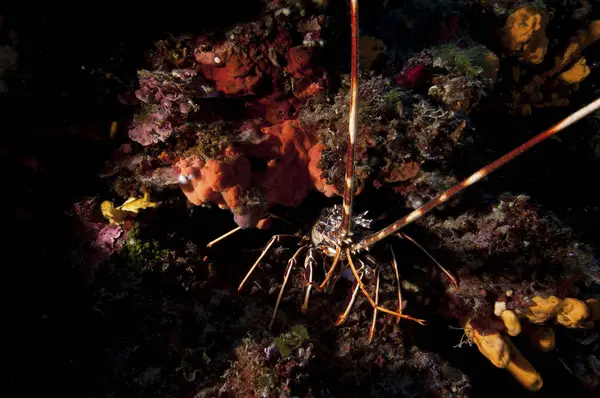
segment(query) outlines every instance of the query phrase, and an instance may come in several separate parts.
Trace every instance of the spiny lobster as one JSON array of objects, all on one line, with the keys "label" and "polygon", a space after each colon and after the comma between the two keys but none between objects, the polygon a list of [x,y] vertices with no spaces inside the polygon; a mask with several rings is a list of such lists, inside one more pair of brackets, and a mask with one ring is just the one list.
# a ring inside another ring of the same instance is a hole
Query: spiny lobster
[{"label": "spiny lobster", "polygon": [[[312,289],[322,290],[326,288],[339,267],[347,267],[354,278],[354,285],[350,294],[350,299],[344,311],[337,320],[336,325],[340,325],[347,320],[354,302],[360,290],[374,310],[369,336],[369,342],[373,339],[378,311],[395,316],[398,321],[403,318],[425,325],[425,320],[415,318],[403,312],[400,280],[394,251],[390,248],[397,287],[398,308],[393,310],[379,306],[379,292],[380,278],[378,265],[367,253],[374,245],[393,235],[397,235],[410,241],[426,254],[449,279],[452,285],[458,290],[458,283],[455,277],[438,262],[420,245],[401,230],[456,195],[467,187],[471,186],[531,148],[591,114],[600,108],[600,98],[585,106],[558,123],[480,169],[462,181],[397,221],[376,232],[370,231],[371,221],[365,214],[353,214],[353,203],[355,187],[355,161],[358,133],[358,58],[359,54],[358,41],[358,0],[350,0],[351,30],[351,59],[350,104],[348,132],[348,148],[345,160],[345,179],[342,205],[324,209],[309,234],[281,234],[272,236],[240,284],[238,290],[242,289],[253,272],[275,244],[284,238],[300,239],[299,247],[287,263],[282,283],[270,323],[272,328],[281,300],[292,270],[302,255],[306,253],[304,262],[307,280],[302,307],[303,312],[307,311]],[[313,281],[319,253],[333,259],[322,282],[318,283]],[[368,291],[362,279],[369,279],[375,275],[375,291],[374,298]],[[236,229],[209,243],[209,247],[241,228]],[[541,383],[533,383],[530,389],[541,388]]]}]

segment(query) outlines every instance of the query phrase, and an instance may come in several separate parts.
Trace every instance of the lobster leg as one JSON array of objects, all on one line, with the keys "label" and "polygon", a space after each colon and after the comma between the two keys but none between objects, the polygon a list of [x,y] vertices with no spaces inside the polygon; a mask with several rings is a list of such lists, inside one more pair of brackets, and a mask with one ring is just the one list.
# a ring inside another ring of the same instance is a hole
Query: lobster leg
[{"label": "lobster leg", "polygon": [[206,247],[209,248],[213,246],[213,245],[226,238],[242,229],[242,228],[238,226],[232,230],[224,234],[219,237],[208,243]]},{"label": "lobster leg", "polygon": [[346,253],[349,266],[361,290],[373,308],[386,313],[399,317],[411,320],[416,322],[422,325],[425,325],[426,321],[421,319],[419,319],[397,312],[387,309],[376,304],[367,291],[365,286],[360,279],[357,271],[354,265],[351,257],[350,248],[346,248]]},{"label": "lobster leg", "polygon": [[333,276],[339,262],[339,260],[341,253],[341,249],[342,248],[338,247],[332,264],[323,282],[318,287],[319,290],[323,290],[324,288]]},{"label": "lobster leg", "polygon": [[286,234],[280,234],[272,236],[272,237],[264,248],[259,257],[250,269],[238,287],[238,291],[241,291],[245,283],[263,258],[264,258],[272,246],[275,242],[279,242],[280,239],[284,237],[297,237],[296,235]]},{"label": "lobster leg", "polygon": [[278,296],[272,316],[269,326],[269,329],[271,329],[274,323],[279,306],[292,269],[297,263],[297,258],[308,246],[301,246],[295,253],[288,261],[284,275],[284,278]]},{"label": "lobster leg", "polygon": [[528,150],[589,115],[600,108],[600,97],[594,101],[570,115],[558,123],[527,141],[479,170],[461,182],[445,191],[437,197],[402,218],[391,224],[381,230],[367,236],[362,240],[352,245],[352,252],[357,253],[367,249],[376,243],[399,231],[409,224],[415,221],[449,199],[468,187],[476,183],[496,170],[522,154]]},{"label": "lobster leg", "polygon": [[413,239],[404,233],[398,232],[398,237],[407,239],[415,245],[433,261],[444,274],[448,277],[454,288],[457,292],[459,289],[458,284],[456,278],[431,255],[425,248]]},{"label": "lobster leg", "polygon": [[[394,269],[397,287],[398,301],[398,312],[402,314],[402,306],[403,308],[402,300],[401,285],[399,275],[398,266],[395,254],[391,245],[389,245],[389,248],[392,254],[392,265]],[[401,318],[397,316],[396,321],[398,324]]]},{"label": "lobster leg", "polygon": [[[368,343],[371,343],[373,339],[375,330],[377,314],[378,310],[376,306],[373,311],[373,316],[371,325],[369,333]],[[378,306],[379,302],[379,294],[380,276],[380,272],[378,268],[376,272],[375,294],[375,298],[374,300],[376,305]]]},{"label": "lobster leg", "polygon": [[314,256],[314,249],[311,248],[308,253],[305,259],[305,271],[308,275],[308,282],[306,288],[304,300],[301,309],[301,313],[306,313],[308,309],[310,295],[313,285],[313,273],[314,267],[313,267],[316,263]]},{"label": "lobster leg", "polygon": [[[339,326],[346,322],[357,297],[360,287],[358,281],[361,279],[357,279],[354,283],[347,305],[343,313],[340,315],[335,323],[335,326]],[[362,278],[362,275],[359,276]]]}]

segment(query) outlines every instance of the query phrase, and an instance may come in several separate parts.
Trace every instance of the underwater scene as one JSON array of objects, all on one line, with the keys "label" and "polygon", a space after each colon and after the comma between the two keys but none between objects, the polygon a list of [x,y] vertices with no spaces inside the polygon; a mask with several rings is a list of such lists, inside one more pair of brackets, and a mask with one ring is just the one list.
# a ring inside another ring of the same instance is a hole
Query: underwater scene
[{"label": "underwater scene", "polygon": [[598,397],[600,386],[600,2],[590,0],[223,0],[215,2],[137,4],[132,7],[99,4],[53,6],[0,5],[0,161],[5,172],[4,206],[7,216],[4,244],[5,318],[8,395],[59,394],[64,397]]}]

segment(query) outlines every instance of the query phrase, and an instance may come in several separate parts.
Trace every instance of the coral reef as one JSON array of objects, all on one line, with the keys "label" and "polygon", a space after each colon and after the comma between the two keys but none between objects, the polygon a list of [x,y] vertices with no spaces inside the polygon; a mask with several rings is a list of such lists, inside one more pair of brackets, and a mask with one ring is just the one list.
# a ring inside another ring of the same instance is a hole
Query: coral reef
[{"label": "coral reef", "polygon": [[549,41],[545,34],[545,30],[549,19],[548,15],[544,10],[534,6],[523,6],[509,16],[503,29],[501,40],[506,51],[518,57],[520,61],[534,64],[538,64],[542,62],[547,52]]},{"label": "coral reef", "polygon": [[145,146],[158,143],[160,141],[165,142],[174,131],[175,126],[183,124],[187,119],[187,115],[197,109],[197,104],[191,100],[192,95],[202,98],[209,97],[215,91],[210,87],[196,80],[197,72],[192,69],[181,69],[172,71],[168,74],[160,71],[155,72],[143,71],[138,72],[140,88],[135,92],[135,97],[145,105],[136,117],[129,131],[129,138]]},{"label": "coral reef", "polygon": [[[543,215],[526,195],[505,195],[500,197],[498,203],[483,210],[466,212],[457,217],[446,217],[442,219],[431,216],[423,223],[433,235],[439,237],[439,245],[461,255],[459,262],[468,264],[474,269],[490,265],[491,262],[500,266],[492,280],[500,280],[506,284],[513,277],[520,281],[528,279],[532,280],[543,281],[543,277],[535,272],[556,273],[555,277],[566,283],[570,280],[591,284],[599,282],[598,269],[590,248],[576,242],[571,231],[549,215]],[[506,285],[499,290],[508,290],[510,286]],[[523,253],[518,257],[514,257],[513,253]]]},{"label": "coral reef", "polygon": [[147,191],[142,198],[131,197],[120,206],[115,207],[113,203],[109,201],[104,201],[101,206],[102,215],[112,224],[122,225],[128,218],[134,217],[140,211],[138,210],[155,207],[159,204],[150,201],[149,194]]},{"label": "coral reef", "polygon": [[[190,202],[196,205],[212,203],[231,210],[244,227],[254,227],[262,213],[272,205],[297,206],[313,187],[308,168],[310,150],[316,143],[311,133],[290,121],[304,102],[325,89],[328,78],[322,67],[317,67],[314,60],[324,42],[320,36],[328,20],[322,15],[300,18],[286,7],[265,13],[258,21],[235,25],[223,35],[215,34],[173,37],[157,42],[154,50],[148,54],[149,63],[155,70],[138,72],[139,88],[134,95],[142,104],[129,130],[130,138],[147,147],[144,154],[134,151],[127,155],[121,150],[107,167],[106,177],[115,176],[118,170],[128,169],[127,177],[117,176],[119,186],[130,186],[134,181],[160,188],[178,183]],[[228,115],[227,107],[238,108],[247,119]],[[289,28],[292,22],[303,37],[300,44]]]},{"label": "coral reef", "polygon": [[[344,322],[334,322],[358,293],[352,273],[336,274],[326,293],[314,291],[308,307],[300,302],[309,282],[317,281],[332,263],[321,253],[295,264],[297,249],[283,238],[310,240],[316,212],[339,200],[344,188],[350,89],[347,62],[347,9],[330,1],[264,0],[259,13],[214,29],[171,36],[155,42],[137,76],[136,88],[123,84],[118,101],[132,116],[124,138],[119,133],[123,120],[106,119],[103,143],[114,152],[99,174],[104,190],[75,204],[73,216],[79,240],[72,254],[85,282],[89,303],[81,316],[94,344],[84,347],[76,366],[88,367],[82,379],[81,395],[240,396],[370,396],[457,397],[489,395],[491,384],[502,396],[523,394],[518,383],[528,391],[573,392],[598,388],[597,288],[600,278],[596,250],[556,216],[525,194],[478,195],[455,198],[405,230],[426,248],[427,257],[407,239],[391,239],[361,257],[367,288],[385,308],[397,308],[429,321],[427,328],[379,312],[374,318],[371,305],[359,294]],[[450,187],[495,153],[483,138],[505,142],[504,132],[493,131],[481,110],[492,109],[503,117],[507,100],[501,93],[513,92],[507,107],[526,115],[534,107],[570,102],[577,86],[594,76],[590,59],[597,39],[597,23],[581,4],[578,22],[586,27],[572,41],[556,43],[551,29],[557,22],[550,10],[528,1],[375,1],[365,7],[359,86],[359,132],[356,159],[356,209],[369,211],[369,229],[375,231],[407,209],[416,209]],[[490,10],[497,23],[487,32],[500,44],[495,48],[469,37],[470,22],[457,6]],[[284,271],[287,284],[272,331],[267,328]],[[261,259],[243,295],[234,293],[239,283],[259,255]],[[431,262],[432,257],[456,276],[458,286]],[[238,228],[217,246],[212,239],[231,230],[231,217]],[[262,257],[261,248],[274,233],[284,237],[272,240],[272,250]],[[398,253],[400,282],[396,282],[393,253]],[[476,347],[454,347],[462,336]],[[526,128],[547,128],[548,118]],[[542,351],[554,368],[532,353]]]},{"label": "coral reef", "polygon": [[[261,214],[274,205],[297,206],[314,187],[329,196],[341,193],[344,169],[340,162],[345,152],[344,134],[347,114],[347,77],[342,75],[342,91],[327,91],[329,80],[324,68],[315,63],[323,40],[327,17],[320,15],[296,19],[292,6],[288,11],[267,13],[258,21],[237,25],[224,35],[180,36],[158,42],[148,57],[156,72],[142,71],[136,96],[144,103],[130,130],[130,137],[147,146],[166,145],[178,182],[191,203],[198,205],[212,203],[231,210],[244,228],[255,226]],[[467,45],[445,44],[428,48],[410,58],[394,78],[379,76],[366,77],[360,87],[361,109],[361,141],[357,166],[359,193],[368,182],[378,186],[408,181],[416,178],[426,161],[444,162],[453,148],[468,142],[469,112],[489,90],[497,72],[497,58],[483,46],[471,43]],[[146,166],[132,168],[132,158],[143,160],[140,154],[126,156],[110,166],[113,170],[128,168],[128,181],[172,187],[176,178],[164,168],[156,169],[157,156],[146,151]],[[217,103],[220,97],[229,103],[242,102],[249,121],[223,121],[228,118]],[[363,64],[373,64],[385,51],[384,43],[371,36],[364,36],[362,40],[372,53],[364,52]],[[302,45],[295,45],[294,36],[282,22],[294,20],[303,39]],[[229,154],[236,154],[232,172],[221,170],[234,159]],[[221,177],[214,179],[222,172],[226,185],[218,186]],[[398,192],[409,193],[410,188],[399,188]],[[175,140],[167,141],[175,131]],[[282,149],[267,148],[275,144]],[[207,115],[215,121],[205,121]]]},{"label": "coral reef", "polygon": [[79,258],[82,266],[81,270],[84,274],[84,280],[88,283],[92,283],[94,279],[94,274],[100,265],[123,247],[123,240],[124,230],[120,225],[104,223],[98,212],[99,207],[95,198],[88,198],[83,201],[74,204],[73,212],[77,220],[75,224],[84,239],[82,239],[82,244],[73,255],[75,258]]},{"label": "coral reef", "polygon": [[[512,75],[518,86],[511,91],[512,97],[511,105],[514,110],[525,116],[531,115],[533,108],[560,107],[568,105],[570,96],[578,89],[578,85],[587,78],[591,71],[583,54],[584,50],[593,45],[600,37],[600,20],[589,21],[585,27],[578,32],[571,32],[576,35],[571,37],[565,48],[564,44],[550,46],[549,40],[546,34],[547,27],[556,17],[551,20],[549,12],[543,4],[533,3],[519,8],[509,15],[502,30],[501,40],[505,55],[513,56],[519,59],[520,63],[513,66]],[[550,64],[550,62],[543,63],[550,50],[554,55],[554,62],[547,71],[539,73],[539,69],[534,69],[533,75],[526,72],[530,65]],[[583,15],[579,17],[584,24],[586,20]]]},{"label": "coral reef", "polygon": [[[427,162],[444,163],[446,157],[456,148],[469,142],[467,114],[489,90],[493,81],[486,73],[490,66],[487,57],[490,53],[484,47],[475,45],[465,50],[454,45],[444,45],[427,49],[409,59],[403,69],[394,78],[395,85],[387,78],[380,76],[364,77],[359,88],[359,99],[362,105],[359,111],[360,143],[357,159],[357,174],[360,191],[369,178],[377,186],[411,180],[418,176],[423,164]],[[322,171],[321,177],[325,182],[316,187],[330,196],[334,192],[339,193],[343,191],[344,168],[340,163],[346,150],[344,135],[348,112],[348,81],[343,81],[343,88],[334,98],[311,102],[300,111],[300,119],[305,127],[314,132],[322,143],[318,150],[322,158],[316,166]]]},{"label": "coral reef", "polygon": [[[506,333],[510,336],[518,336],[521,332],[521,324],[519,320],[519,316],[527,319],[534,325],[546,322],[554,318],[557,323],[568,328],[580,328],[593,329],[595,321],[599,320],[596,310],[599,304],[597,299],[589,299],[585,302],[572,298],[566,298],[562,300],[555,296],[544,297],[535,295],[531,300],[532,304],[523,311],[506,309],[508,305],[505,301],[496,302],[495,314],[501,318]],[[490,331],[489,327],[483,329],[481,321],[467,318],[461,322],[469,339],[475,343],[481,353],[496,367],[505,369],[514,376],[517,381],[527,389],[531,391],[539,391],[543,385],[542,377],[511,341],[509,337],[501,335],[500,331]],[[526,330],[532,344],[541,351],[547,352],[555,348],[555,334],[551,328],[537,329],[529,325]]]},{"label": "coral reef", "polygon": [[[447,290],[449,307],[444,308],[448,315],[459,319],[467,337],[475,343],[481,353],[496,367],[506,369],[527,389],[536,391],[543,387],[542,377],[504,333],[516,337],[523,329],[530,337],[533,345],[542,351],[551,351],[556,344],[553,329],[538,329],[532,326],[553,321],[567,328],[593,329],[595,325],[597,299],[588,299],[587,303],[570,297],[580,294],[581,285],[596,286],[600,281],[600,269],[591,249],[577,242],[571,232],[550,215],[545,215],[531,203],[528,197],[504,194],[497,205],[485,210],[469,211],[457,217],[438,218],[431,215],[422,222],[433,235],[439,237],[439,242],[430,244],[438,249],[451,251],[457,257],[460,288],[456,291],[451,286]],[[446,265],[453,263],[447,258]]]}]

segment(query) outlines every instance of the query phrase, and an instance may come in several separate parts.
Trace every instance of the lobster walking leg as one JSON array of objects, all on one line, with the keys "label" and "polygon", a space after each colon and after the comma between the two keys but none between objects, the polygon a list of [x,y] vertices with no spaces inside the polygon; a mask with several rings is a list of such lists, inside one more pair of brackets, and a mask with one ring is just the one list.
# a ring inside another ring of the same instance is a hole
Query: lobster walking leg
[{"label": "lobster walking leg", "polygon": [[313,277],[314,265],[316,265],[316,261],[314,257],[314,249],[311,248],[308,253],[305,259],[305,274],[307,274],[308,284],[307,282],[304,300],[301,309],[301,313],[306,313],[308,309],[309,302],[311,291],[313,287]]},{"label": "lobster walking leg", "polygon": [[346,248],[346,253],[349,266],[352,272],[358,283],[361,290],[373,308],[377,309],[388,314],[414,321],[422,325],[426,324],[425,320],[415,318],[408,315],[403,314],[399,312],[395,312],[386,308],[380,306],[376,304],[367,291],[365,286],[360,279],[357,271],[353,263],[351,256],[350,248]]},{"label": "lobster walking leg", "polygon": [[332,264],[323,282],[318,286],[319,290],[323,290],[324,288],[333,276],[339,262],[339,260],[341,253],[341,249],[342,248],[338,247]]},{"label": "lobster walking leg", "polygon": [[[354,283],[347,305],[343,313],[340,315],[335,323],[335,326],[339,326],[346,322],[347,319],[354,304],[360,288],[359,283],[360,279],[356,279]],[[362,275],[359,276],[362,278]]]},{"label": "lobster walking leg", "polygon": [[398,234],[399,238],[404,238],[410,241],[416,246],[434,262],[438,267],[449,279],[453,286],[457,292],[459,288],[456,278],[431,255],[425,248],[413,239],[404,233],[400,232]]},{"label": "lobster walking leg", "polygon": [[[371,325],[370,329],[368,342],[371,343],[373,339],[375,330],[377,314],[378,310],[376,306],[373,311],[373,316]],[[379,303],[379,294],[380,276],[380,272],[378,268],[376,272],[375,294],[375,304],[378,305]]]},{"label": "lobster walking leg", "polygon": [[275,306],[269,326],[269,329],[271,329],[274,323],[279,306],[292,269],[297,263],[297,258],[308,246],[301,246],[290,259],[287,264],[286,269],[284,273],[284,277]]},{"label": "lobster walking leg", "polygon": [[[397,286],[398,304],[398,312],[401,313],[403,308],[402,300],[401,285],[399,275],[398,266],[395,254],[390,244],[389,248],[392,254],[392,267],[393,265],[396,281]],[[398,324],[401,318],[397,316],[396,321]]]},{"label": "lobster walking leg", "polygon": [[238,291],[241,291],[245,283],[253,272],[260,262],[266,255],[272,246],[275,242],[279,242],[280,239],[286,237],[297,237],[296,235],[288,234],[279,234],[272,237],[264,248],[259,257],[250,269],[238,287]]},{"label": "lobster walking leg", "polygon": [[242,228],[238,226],[232,230],[224,234],[210,242],[205,246],[208,248],[209,248],[220,241],[241,230]]}]

